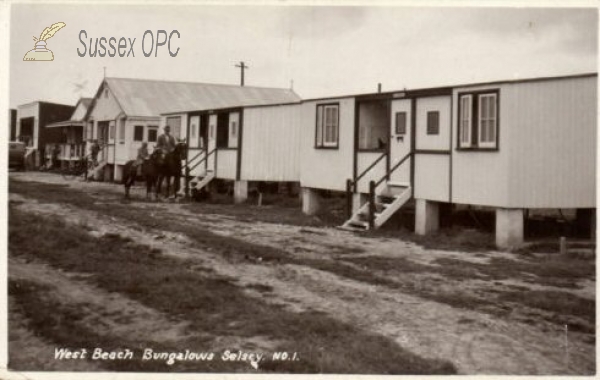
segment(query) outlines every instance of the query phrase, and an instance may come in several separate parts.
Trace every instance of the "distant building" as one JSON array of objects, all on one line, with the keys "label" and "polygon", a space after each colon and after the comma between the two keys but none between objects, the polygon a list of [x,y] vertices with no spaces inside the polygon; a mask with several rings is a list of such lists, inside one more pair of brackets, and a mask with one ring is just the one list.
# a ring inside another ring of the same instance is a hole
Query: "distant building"
[{"label": "distant building", "polygon": [[68,105],[39,101],[29,103],[17,106],[16,136],[16,140],[25,142],[28,148],[28,155],[34,156],[36,166],[40,164],[47,144],[60,141],[61,135],[61,131],[56,129],[47,128],[48,124],[68,119],[76,107]]}]

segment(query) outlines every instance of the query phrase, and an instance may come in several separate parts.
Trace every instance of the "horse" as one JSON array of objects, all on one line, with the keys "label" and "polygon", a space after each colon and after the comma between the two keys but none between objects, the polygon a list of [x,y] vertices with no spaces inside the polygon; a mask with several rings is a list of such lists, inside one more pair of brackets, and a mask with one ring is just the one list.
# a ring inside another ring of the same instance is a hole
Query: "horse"
[{"label": "horse", "polygon": [[164,154],[162,161],[158,168],[157,194],[160,194],[163,180],[166,180],[166,193],[165,197],[168,198],[170,192],[171,178],[173,178],[173,196],[175,199],[180,188],[180,181],[182,174],[182,162],[185,158],[186,152],[186,142],[178,142],[172,152]]},{"label": "horse", "polygon": [[[145,160],[144,161],[141,166],[141,171],[146,183],[146,199],[149,199],[153,187],[155,191],[155,198],[158,194],[157,179],[158,181],[158,168],[161,164],[161,160],[162,160],[160,152],[156,151],[150,155],[149,159]],[[137,176],[138,167],[133,165],[137,160],[131,160],[124,165],[123,174],[123,182],[125,189],[125,198],[129,198],[130,187],[134,184]]]}]

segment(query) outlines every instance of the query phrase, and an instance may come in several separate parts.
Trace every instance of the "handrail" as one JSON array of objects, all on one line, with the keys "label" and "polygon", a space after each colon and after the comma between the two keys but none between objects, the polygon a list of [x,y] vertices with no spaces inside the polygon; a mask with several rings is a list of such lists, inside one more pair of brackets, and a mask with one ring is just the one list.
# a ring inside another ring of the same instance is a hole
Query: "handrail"
[{"label": "handrail", "polygon": [[[208,157],[214,153],[216,152],[217,148],[214,148],[213,150],[209,152],[199,161],[189,168],[190,171],[194,169],[200,165],[202,163],[208,160]],[[189,162],[188,165],[189,167]]]},{"label": "handrail", "polygon": [[[190,187],[189,188],[190,182],[190,172],[204,162],[208,163],[208,159],[211,155],[217,151],[216,146],[212,151],[208,152],[204,149],[195,156],[190,160],[188,160],[187,164],[184,166],[182,174],[185,176],[185,195],[186,199],[189,199]],[[204,157],[202,158],[192,166],[190,168],[190,161],[193,161],[202,155],[202,153],[205,153]],[[216,161],[216,155],[215,158]]]},{"label": "handrail", "polygon": [[356,179],[357,180],[352,181],[352,185],[355,186],[359,181],[362,178],[378,163],[387,155],[387,152],[383,152],[381,155],[364,170],[363,171]]},{"label": "handrail", "polygon": [[204,153],[207,151],[205,149],[201,149],[200,152],[190,159],[189,158],[187,166],[188,165],[189,167],[189,164],[195,160]]},{"label": "handrail", "polygon": [[411,152],[409,152],[397,163],[380,179],[376,182],[375,183],[375,187],[379,186],[382,182],[388,178],[389,178],[389,176],[409,158],[414,154]]}]

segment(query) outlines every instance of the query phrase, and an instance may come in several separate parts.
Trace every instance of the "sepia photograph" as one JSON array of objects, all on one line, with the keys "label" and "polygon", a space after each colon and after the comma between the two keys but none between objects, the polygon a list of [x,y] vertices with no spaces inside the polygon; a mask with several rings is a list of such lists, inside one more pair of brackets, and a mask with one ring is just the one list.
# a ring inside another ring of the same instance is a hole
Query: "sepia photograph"
[{"label": "sepia photograph", "polygon": [[84,372],[107,378],[117,372],[140,376],[192,373],[210,375],[469,375],[592,376],[596,374],[596,243],[598,111],[598,4],[581,2],[575,7],[533,3],[524,6],[459,4],[288,2],[241,3],[225,2],[7,2],[1,7],[5,47],[1,105],[5,126],[6,244],[3,255],[6,339],[0,377],[79,379]]}]

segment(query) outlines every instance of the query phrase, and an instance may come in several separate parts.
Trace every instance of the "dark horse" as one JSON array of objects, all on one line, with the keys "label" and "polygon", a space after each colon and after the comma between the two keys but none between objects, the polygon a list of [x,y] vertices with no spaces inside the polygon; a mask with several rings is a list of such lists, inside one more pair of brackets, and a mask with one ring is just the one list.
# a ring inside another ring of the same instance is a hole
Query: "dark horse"
[{"label": "dark horse", "polygon": [[[149,159],[145,160],[141,166],[142,177],[143,177],[146,183],[146,198],[149,198],[153,187],[157,195],[158,168],[161,164],[161,154],[156,151],[150,155]],[[135,182],[137,175],[138,168],[134,166],[135,160],[131,160],[124,165],[123,176],[123,183],[125,187],[125,197],[129,199],[129,194],[130,188]]]},{"label": "dark horse", "polygon": [[171,183],[171,178],[173,178],[173,197],[176,197],[178,192],[180,189],[180,181],[182,174],[182,162],[185,158],[186,152],[186,144],[183,142],[178,142],[172,152],[164,154],[158,168],[158,174],[157,195],[161,193],[162,183],[164,179],[166,183],[166,193],[165,197],[168,198],[170,193]]}]

